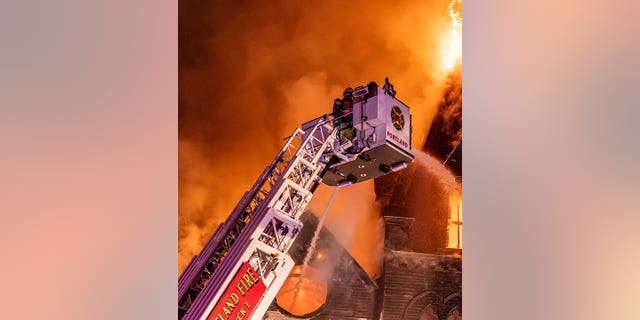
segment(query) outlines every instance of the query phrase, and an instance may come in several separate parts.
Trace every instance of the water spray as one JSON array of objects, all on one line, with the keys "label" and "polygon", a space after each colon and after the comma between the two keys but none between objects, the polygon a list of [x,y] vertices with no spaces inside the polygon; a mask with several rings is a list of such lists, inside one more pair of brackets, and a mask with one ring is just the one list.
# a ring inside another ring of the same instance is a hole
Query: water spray
[{"label": "water spray", "polygon": [[323,225],[325,219],[328,213],[330,207],[336,196],[337,192],[342,186],[337,186],[334,190],[329,200],[319,221],[315,231],[311,242],[306,255],[304,259],[303,264],[300,275],[296,284],[294,296],[293,295],[292,308],[296,304],[299,293],[300,286],[304,278],[309,263],[315,252],[317,244]]}]

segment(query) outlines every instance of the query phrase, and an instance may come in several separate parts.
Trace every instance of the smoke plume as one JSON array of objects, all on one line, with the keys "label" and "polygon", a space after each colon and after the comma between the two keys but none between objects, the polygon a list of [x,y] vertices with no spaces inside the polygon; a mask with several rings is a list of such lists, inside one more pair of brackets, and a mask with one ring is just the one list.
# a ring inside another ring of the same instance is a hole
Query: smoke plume
[{"label": "smoke plume", "polygon": [[[380,207],[376,199],[373,182],[369,180],[339,189],[335,199],[328,213],[325,224],[342,246],[348,250],[354,258],[371,278],[375,278],[381,274],[381,258],[383,250],[384,227],[380,212]],[[322,213],[332,191],[332,187],[323,186],[318,189],[309,205],[310,211],[317,215]]]}]

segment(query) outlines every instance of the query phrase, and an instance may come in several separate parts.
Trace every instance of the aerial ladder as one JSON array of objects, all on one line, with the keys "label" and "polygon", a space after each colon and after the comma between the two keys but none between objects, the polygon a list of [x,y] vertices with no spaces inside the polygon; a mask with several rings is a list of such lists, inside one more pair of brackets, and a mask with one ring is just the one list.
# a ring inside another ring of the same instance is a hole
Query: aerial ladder
[{"label": "aerial ladder", "polygon": [[342,135],[341,116],[325,115],[307,122],[293,132],[270,165],[266,167],[250,190],[245,193],[226,220],[220,225],[198,255],[194,256],[178,279],[178,320],[214,320],[261,319],[295,264],[288,252],[303,226],[299,219],[320,183],[338,187],[343,187],[403,169],[414,159],[411,153],[411,118],[409,107],[396,98],[394,88],[387,80],[383,88],[372,82],[366,86],[356,87],[352,94],[353,111],[343,116],[351,116],[350,128],[355,129],[355,135],[347,139]]}]

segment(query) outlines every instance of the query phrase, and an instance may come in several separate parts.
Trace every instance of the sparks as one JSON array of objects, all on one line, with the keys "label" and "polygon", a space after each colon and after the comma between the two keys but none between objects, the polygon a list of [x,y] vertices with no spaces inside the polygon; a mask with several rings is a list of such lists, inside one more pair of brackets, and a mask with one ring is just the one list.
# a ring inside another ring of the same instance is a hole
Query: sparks
[{"label": "sparks", "polygon": [[453,0],[449,3],[448,8],[449,16],[451,20],[449,29],[445,56],[444,59],[444,65],[445,69],[450,70],[455,66],[457,62],[461,60],[462,48],[462,20],[460,11],[462,10],[462,0]]}]

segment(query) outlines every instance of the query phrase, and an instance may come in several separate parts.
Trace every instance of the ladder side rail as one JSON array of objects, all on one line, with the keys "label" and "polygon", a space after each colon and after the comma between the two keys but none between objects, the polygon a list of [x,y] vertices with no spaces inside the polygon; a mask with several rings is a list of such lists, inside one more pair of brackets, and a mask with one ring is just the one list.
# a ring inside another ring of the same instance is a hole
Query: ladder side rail
[{"label": "ladder side rail", "polygon": [[[197,256],[198,261],[189,268],[185,268],[181,276],[179,277],[178,294],[179,299],[183,298],[183,296],[196,279],[203,271],[203,269],[210,259],[221,242],[233,227],[233,223],[228,223],[231,221],[236,221],[240,214],[244,210],[251,200],[250,194],[255,193],[260,183],[273,167],[273,162],[271,166],[267,166],[256,183],[250,191],[246,192],[232,211],[229,217],[220,225],[209,239],[201,251]],[[274,162],[279,158],[277,156]]]},{"label": "ladder side rail", "polygon": [[[292,175],[285,175],[282,182],[274,196],[268,205],[287,218],[297,221],[298,213],[303,211],[307,206],[312,196],[311,185],[324,169],[325,164],[319,163],[315,166],[307,161],[302,154],[307,143],[313,143],[311,138],[308,138],[307,142],[301,146],[300,151],[290,165],[294,170],[288,170],[291,172],[295,172],[295,168],[305,167],[311,171],[307,176],[301,178],[301,180],[292,179]],[[330,134],[325,134],[323,144],[317,151],[319,155],[323,155],[331,143],[332,139]],[[272,247],[283,253],[282,241],[277,241]],[[300,196],[298,203],[288,205],[287,200],[291,201],[294,196]],[[330,127],[323,128],[317,125],[312,131],[317,129],[331,131]],[[297,235],[289,241],[294,241]],[[263,235],[266,230],[262,230]],[[287,249],[290,245],[285,246]]]},{"label": "ladder side rail", "polygon": [[321,175],[323,170],[328,164],[329,158],[326,163],[319,158],[323,157],[332,147],[332,144],[335,142],[334,129],[325,125],[325,130],[321,131],[322,136],[321,137],[323,140],[321,145],[318,149],[315,154],[309,162],[316,165],[314,172],[313,177],[306,182],[304,186],[307,189],[311,189],[310,185],[313,180],[323,178],[319,175]]},{"label": "ladder side rail", "polygon": [[[323,123],[321,127],[318,128],[321,130],[316,130],[311,137],[310,143],[306,144],[304,149],[306,157],[302,157],[306,160],[312,163],[317,163],[318,159],[317,155],[324,153],[323,145],[332,133],[335,130],[326,123]],[[314,146],[314,142],[318,143]]]},{"label": "ladder side rail", "polygon": [[[183,318],[183,320],[199,320],[203,315],[210,303],[214,298],[219,299],[216,295],[222,295],[222,290],[216,292],[217,286],[222,285],[217,281],[211,279],[195,300]],[[216,271],[224,272],[228,274],[232,274],[234,268],[238,258],[243,254],[252,241],[247,237],[243,237],[237,241],[237,250],[232,250],[228,253],[228,257],[222,261]],[[227,279],[222,279],[222,281],[226,280],[227,284],[230,282],[232,277],[227,277]],[[215,283],[217,285],[211,285]]]},{"label": "ladder side rail", "polygon": [[[230,221],[235,223],[226,223],[219,232],[225,236],[216,239],[215,244],[211,246],[212,252],[199,265],[198,271],[192,273],[188,280],[178,289],[182,289],[179,296],[179,307],[183,305],[183,301],[185,301],[189,298],[184,296],[192,286],[198,287],[194,290],[192,306],[197,301],[201,291],[207,287],[213,275],[217,270],[219,265],[224,262],[230,251],[233,244],[230,245],[226,256],[222,257],[210,274],[204,274],[205,268],[212,258],[211,256],[220,245],[221,241],[228,239],[230,233],[235,225],[236,220],[242,212],[249,208],[238,204],[226,222]],[[283,173],[278,171],[278,165],[286,163],[285,168],[290,164],[291,158],[286,157],[295,148],[294,139],[300,136],[304,132],[298,128],[294,132],[289,138],[286,143],[270,166],[265,171],[258,180],[250,192],[253,196],[249,204],[254,201],[258,203],[257,207],[253,210],[255,214],[263,206],[264,202],[270,195],[260,196],[260,191],[263,186],[273,180],[280,181]],[[270,193],[271,195],[274,187],[270,187]],[[254,218],[248,222],[250,225]],[[231,240],[235,243],[235,238]],[[203,278],[205,280],[198,281]]]},{"label": "ladder side rail", "polygon": [[[230,253],[228,258],[223,261],[218,269],[215,270],[216,275],[214,275],[200,297],[199,296],[193,306],[193,317],[188,317],[183,320],[195,320],[203,318],[202,312],[205,312],[207,307],[212,304],[211,299],[220,299],[216,294],[222,292],[214,292],[219,288],[226,287],[225,282],[231,279],[227,276],[232,273],[232,269],[237,263],[237,257],[241,256],[246,248],[241,249],[235,246]],[[259,213],[253,219],[254,223],[241,235],[242,239],[241,242],[252,241],[251,236],[259,225],[257,222],[262,221],[270,206],[262,207]],[[292,187],[300,191],[304,190],[300,185],[294,186],[291,181],[283,177],[279,182],[274,190],[284,189]],[[263,279],[269,290],[273,290],[272,285],[276,279],[274,276],[269,279]],[[272,250],[276,250],[284,254],[279,247],[270,246],[260,241],[260,246],[267,246]],[[306,207],[309,201],[303,198],[303,206]],[[290,241],[293,242],[299,234],[298,232]],[[200,318],[195,315],[200,313]],[[276,196],[273,192],[270,196]],[[323,168],[317,168],[320,170]],[[278,195],[280,192],[276,192]]]},{"label": "ladder side rail", "polygon": [[[323,123],[317,123],[309,132],[309,134],[304,134],[305,138],[295,154],[292,160],[289,164],[282,177],[287,178],[290,176],[295,167],[296,160],[301,157],[306,153],[305,146],[309,145],[313,140],[314,134],[318,132],[322,132],[325,127]],[[314,159],[316,162],[325,150],[318,150],[312,159]],[[312,164],[315,162],[311,162]]]},{"label": "ladder side rail", "polygon": [[[184,279],[190,279],[192,276],[194,279],[196,275],[194,275],[197,271],[195,266],[201,259],[201,255],[195,255],[191,260],[180,276],[178,286],[179,295],[178,296],[178,300],[180,303],[180,297],[182,297],[188,288],[190,283],[185,280]],[[188,309],[188,305],[180,305],[179,303],[179,308],[186,310]],[[180,279],[183,279],[181,282]]]},{"label": "ladder side rail", "polygon": [[[293,184],[297,185],[297,194],[307,199],[300,201],[288,208],[286,208],[284,202],[280,201],[283,196],[290,199],[294,197],[290,194],[284,194],[288,191],[286,188],[278,190],[278,194],[270,201],[269,205],[275,207],[281,211],[285,212],[293,218],[297,219],[299,215],[306,207],[308,201],[310,201],[310,194],[306,192],[311,192],[313,181],[318,178],[327,164],[324,164],[319,161],[321,156],[328,150],[333,140],[332,135],[327,133],[321,147],[317,150],[317,154],[313,155],[316,164],[311,173],[307,177],[303,177],[302,180],[297,183],[289,179],[290,185]],[[292,168],[295,168],[298,164],[310,163],[299,153],[298,156],[292,164]],[[300,150],[304,153],[304,146]],[[290,178],[287,174],[284,178]],[[299,192],[303,190],[305,192]],[[330,130],[330,128],[325,129]]]},{"label": "ladder side rail", "polygon": [[[269,173],[266,179],[263,175],[254,186],[251,193],[255,194],[252,200],[260,200],[254,214],[266,211],[261,210],[265,203],[269,203],[268,199],[273,197],[277,192],[273,192],[281,188],[282,184],[292,172],[293,164],[295,160],[301,157],[301,152],[305,151],[306,146],[312,141],[319,128],[320,134],[323,138],[329,136],[324,131],[330,132],[330,128],[326,128],[319,123],[317,123],[312,130],[303,131],[299,129],[295,130],[293,135],[290,136],[287,142],[268,170],[265,171]],[[231,257],[234,252],[237,254],[238,250],[233,249],[233,242],[229,247],[228,251],[222,260],[209,276],[200,292],[209,288],[214,288],[219,282],[222,271],[228,268],[229,263],[225,263],[226,257]],[[259,199],[259,192],[265,184],[265,182],[269,182],[270,186],[268,194],[262,199]],[[190,307],[194,307],[203,303],[204,299],[196,292],[195,299]],[[224,231],[230,232],[235,224],[228,223]],[[249,222],[257,227],[259,223],[251,223],[262,220],[254,217]],[[286,169],[282,172],[278,172],[278,165],[283,165]],[[240,232],[236,237],[240,237],[253,232]],[[300,145],[296,146],[294,142],[296,138],[300,141]],[[271,182],[275,177],[276,183],[271,186]],[[308,201],[303,200],[305,208]],[[193,314],[190,310],[186,314]],[[302,141],[302,137],[307,138]],[[242,206],[237,206],[237,208],[242,208]],[[248,229],[256,229],[254,227]],[[287,155],[290,156],[287,160]],[[240,212],[240,210],[233,210]],[[192,278],[199,278],[197,276]],[[323,150],[319,154],[325,151]]]},{"label": "ladder side rail", "polygon": [[[289,160],[285,168],[272,188],[268,196],[264,200],[268,207],[271,207],[273,204],[273,200],[280,190],[282,185],[293,169],[295,160],[299,155],[301,148],[299,147],[296,148],[293,144],[288,143],[286,148],[295,149],[296,151]],[[297,129],[292,136],[289,137],[289,141],[291,142],[294,138],[303,136],[305,132],[299,129]],[[314,131],[317,127],[316,127],[309,131]]]},{"label": "ladder side rail", "polygon": [[235,246],[230,250],[226,258],[222,260],[218,267],[214,271],[209,281],[195,300],[191,308],[182,320],[197,320],[205,310],[212,302],[215,303],[219,298],[218,293],[222,293],[223,290],[217,290],[225,287],[232,278],[233,270],[237,263],[237,259],[241,257],[245,252],[249,244],[253,240],[251,237],[265,216],[269,208],[261,206],[252,220],[254,222],[247,226],[246,231],[242,233],[237,242],[240,246]]},{"label": "ladder side rail", "polygon": [[[260,195],[257,191],[255,196],[243,210],[238,210],[228,218],[220,233],[221,237],[214,237],[216,243],[210,247],[214,250],[206,260],[204,267],[199,268],[186,288],[185,292],[192,288],[191,300],[196,300],[199,293],[209,281],[213,273],[222,260],[224,260],[231,248],[246,226],[251,220],[246,223],[237,219],[244,213],[253,215],[260,205],[251,210],[251,203],[255,201],[261,202],[265,199],[260,199]],[[178,304],[182,306],[184,301],[188,301],[189,297],[182,296]],[[216,260],[215,253],[224,252]],[[208,263],[211,263],[211,270],[207,269]],[[242,206],[238,206],[238,209],[242,209]]]},{"label": "ladder side rail", "polygon": [[[224,238],[224,227],[232,216],[237,216],[238,214],[237,210],[240,207],[246,206],[246,204],[249,200],[248,198],[249,192],[245,192],[243,196],[234,209],[230,217],[226,221],[221,223],[209,239],[199,254],[195,256],[191,261],[195,263],[190,263],[183,271],[178,280],[178,297],[181,298],[193,281],[202,270],[208,261],[221,240]],[[263,173],[266,173],[267,167]]]},{"label": "ladder side rail", "polygon": [[[304,186],[296,183],[287,176],[283,177],[286,181],[281,186],[285,191],[278,190],[286,193],[289,188],[298,191],[303,191],[308,195],[302,197],[297,207],[288,208],[290,212],[284,212],[278,207],[282,207],[286,204],[283,202],[275,202],[272,208],[275,209],[279,216],[296,221],[300,221],[298,220],[299,215],[296,211],[302,212],[308,205],[315,189],[311,187],[313,181],[323,172],[328,163],[319,163],[312,173],[311,178],[304,182]],[[272,290],[279,290],[283,279],[278,280],[279,277],[286,276],[282,274],[278,275],[274,273],[269,273],[269,277],[263,280],[267,286],[267,290],[255,309],[261,311],[252,315],[250,319],[261,319],[263,315],[257,313],[264,313],[267,307],[272,301],[274,295]],[[299,234],[298,232],[288,239],[289,243],[283,248],[280,243],[274,246],[263,242],[259,242],[260,246],[269,248],[288,257],[288,250]],[[327,135],[322,147],[318,152],[322,154],[329,149],[333,139],[333,135]],[[298,154],[294,162],[298,162],[303,159],[303,155]],[[276,262],[273,269],[277,268],[280,262]],[[265,261],[266,264],[272,261]],[[262,233],[267,230],[261,230]],[[264,258],[273,260],[268,257]],[[275,214],[272,218],[276,218]]]},{"label": "ladder side rail", "polygon": [[[277,239],[274,244],[266,243],[276,249],[281,253],[287,253],[290,247],[295,240],[303,226],[302,222],[291,217],[286,213],[274,207],[271,207],[272,212],[269,221],[267,222],[273,229],[275,233],[279,233],[281,231],[275,225],[275,220],[282,222],[282,224],[293,227],[288,230],[292,233],[281,234],[280,236],[275,235]],[[259,242],[264,242],[261,238],[264,236],[269,236],[270,228],[266,227],[258,233],[254,233],[254,238],[257,238]]]},{"label": "ladder side rail", "polygon": [[[259,191],[266,182],[270,181],[276,172],[277,167],[283,160],[287,149],[291,144],[296,134],[300,132],[300,129],[296,129],[293,134],[271,164],[262,173],[248,194],[253,197],[241,199],[225,222],[234,222],[232,223],[225,223],[220,227],[216,231],[199,255],[198,263],[193,265],[192,268],[183,274],[189,276],[179,278],[179,301],[185,299],[184,295],[194,284],[203,273],[204,269],[211,259],[216,249],[220,246],[220,242],[227,238],[228,235],[237,224],[235,223],[242,213],[250,206],[252,201],[261,202],[265,199],[260,199]],[[248,211],[255,211],[257,208],[253,210],[249,209]]]}]

